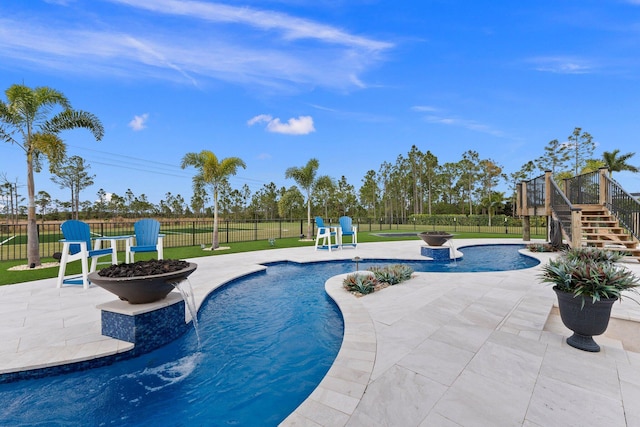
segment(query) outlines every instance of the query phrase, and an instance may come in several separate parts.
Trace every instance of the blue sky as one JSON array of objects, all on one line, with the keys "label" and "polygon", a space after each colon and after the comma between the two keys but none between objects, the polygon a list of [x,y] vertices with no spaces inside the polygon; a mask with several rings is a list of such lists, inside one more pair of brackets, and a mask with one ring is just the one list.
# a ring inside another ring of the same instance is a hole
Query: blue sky
[{"label": "blue sky", "polygon": [[[606,151],[636,152],[640,133],[640,0],[459,0],[265,0],[261,1],[93,0],[26,0],[0,2],[0,90],[16,83],[53,87],[66,94],[74,108],[94,112],[105,125],[105,138],[97,143],[85,129],[62,132],[69,154],[85,157],[96,177],[94,186],[82,191],[81,200],[93,199],[100,188],[123,196],[128,188],[156,203],[168,192],[190,199],[193,169],[181,170],[178,165],[185,153],[211,149],[219,158],[238,156],[248,165],[230,180],[235,189],[247,184],[253,193],[272,181],[279,187],[295,184],[284,177],[287,167],[302,166],[313,156],[320,160],[319,174],[339,179],[343,175],[358,189],[366,172],[409,152],[412,145],[436,155],[441,163],[457,161],[469,149],[502,165],[507,174],[540,155],[550,139],[566,140],[576,126],[590,133],[597,143],[596,158]],[[24,153],[17,147],[2,142],[0,146],[0,175],[26,186]],[[36,175],[36,191],[43,190],[64,201],[70,197],[43,173]],[[640,174],[620,173],[613,176],[629,191],[640,191]],[[630,162],[640,166],[640,152]]]}]

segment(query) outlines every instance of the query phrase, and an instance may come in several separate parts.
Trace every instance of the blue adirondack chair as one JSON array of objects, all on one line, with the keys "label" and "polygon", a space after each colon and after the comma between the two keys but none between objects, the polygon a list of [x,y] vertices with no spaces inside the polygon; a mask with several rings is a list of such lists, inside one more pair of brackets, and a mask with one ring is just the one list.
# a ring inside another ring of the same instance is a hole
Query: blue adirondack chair
[{"label": "blue adirondack chair", "polygon": [[152,252],[157,252],[159,261],[163,259],[163,239],[164,235],[159,233],[160,229],[160,224],[157,220],[151,219],[144,219],[137,221],[134,225],[134,235],[129,239],[126,252],[126,259],[133,264],[135,253]]},{"label": "blue adirondack chair", "polygon": [[[63,248],[60,263],[57,287],[61,288],[63,284],[82,284],[85,290],[89,287],[88,273],[96,270],[98,258],[105,256],[110,255],[112,264],[117,264],[117,259],[115,248],[101,248],[101,240],[96,240],[95,248],[92,250],[92,239],[89,225],[81,221],[75,220],[69,220],[62,223],[61,228],[64,237],[61,241],[63,244]],[[72,277],[64,279],[67,264],[80,259],[82,268],[82,272],[81,276]],[[90,269],[88,265],[89,257],[92,260]]]},{"label": "blue adirondack chair", "polygon": [[[352,219],[347,216],[343,216],[339,218],[340,229],[339,230],[339,238],[338,240],[341,247],[344,247],[345,245],[350,246],[357,247],[357,226],[352,225]],[[344,236],[351,236],[351,243],[345,244],[343,240]]]},{"label": "blue adirondack chair", "polygon": [[330,227],[325,225],[323,220],[320,216],[315,217],[317,232],[316,230],[315,250],[322,249],[327,249],[331,251],[333,247],[337,247],[337,240],[335,240],[335,244],[331,244],[331,238],[337,239],[337,227]]}]

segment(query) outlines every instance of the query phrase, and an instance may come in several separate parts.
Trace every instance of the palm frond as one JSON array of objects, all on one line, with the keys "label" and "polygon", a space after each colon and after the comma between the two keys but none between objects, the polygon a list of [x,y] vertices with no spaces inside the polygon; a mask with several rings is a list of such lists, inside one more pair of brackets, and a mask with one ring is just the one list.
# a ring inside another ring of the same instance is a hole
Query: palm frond
[{"label": "palm frond", "polygon": [[76,110],[64,110],[43,124],[42,128],[45,133],[56,134],[63,130],[66,130],[78,128],[84,128],[90,130],[97,141],[101,140],[104,135],[104,129],[102,124],[98,118],[93,114],[88,112]]}]

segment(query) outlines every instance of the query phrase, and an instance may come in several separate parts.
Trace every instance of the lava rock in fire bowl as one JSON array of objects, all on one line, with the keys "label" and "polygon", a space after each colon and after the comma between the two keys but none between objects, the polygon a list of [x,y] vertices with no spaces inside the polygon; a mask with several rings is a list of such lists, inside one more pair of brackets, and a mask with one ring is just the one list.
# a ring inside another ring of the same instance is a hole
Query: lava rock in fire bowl
[{"label": "lava rock in fire bowl", "polygon": [[188,267],[189,265],[188,261],[167,259],[168,260],[157,260],[154,259],[146,261],[140,261],[130,264],[123,263],[115,265],[99,270],[98,273],[101,277],[123,277],[146,276],[168,273],[178,271]]},{"label": "lava rock in fire bowl", "polygon": [[93,283],[116,295],[122,300],[127,301],[132,304],[139,304],[153,302],[163,299],[174,289],[176,285],[186,278],[197,268],[197,264],[185,261],[168,259],[166,260],[159,260],[139,261],[132,264],[117,264],[89,274],[89,280]]}]

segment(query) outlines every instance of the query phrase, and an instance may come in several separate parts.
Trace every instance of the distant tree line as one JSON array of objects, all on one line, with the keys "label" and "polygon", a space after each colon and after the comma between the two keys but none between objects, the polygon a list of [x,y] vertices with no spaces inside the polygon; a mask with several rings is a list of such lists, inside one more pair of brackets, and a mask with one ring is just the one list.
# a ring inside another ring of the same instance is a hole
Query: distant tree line
[{"label": "distant tree line", "polygon": [[[253,193],[246,184],[239,188],[232,188],[226,176],[221,180],[218,188],[219,200],[219,213],[222,218],[236,220],[258,219],[262,220],[306,218],[308,212],[328,218],[336,218],[342,215],[380,220],[387,222],[406,221],[410,215],[459,214],[512,215],[516,184],[539,175],[546,170],[551,170],[557,180],[574,175],[575,170],[582,174],[607,166],[612,173],[621,170],[639,171],[626,162],[634,153],[620,155],[618,150],[604,153],[602,159],[594,159],[591,136],[577,128],[567,144],[560,144],[557,139],[549,142],[540,157],[527,163],[518,171],[507,176],[501,165],[490,159],[483,159],[477,152],[469,150],[463,153],[459,161],[441,163],[431,151],[422,152],[415,144],[405,155],[398,155],[394,163],[384,161],[377,170],[367,171],[358,190],[343,176],[337,179],[324,175],[314,176],[310,183],[298,183],[292,174],[286,176],[296,182],[279,188],[272,181]],[[93,176],[87,173],[89,166],[77,158],[72,158],[51,178],[62,187],[69,188],[71,197],[68,201],[54,200],[43,190],[38,193],[36,199],[40,218],[60,220],[72,217],[86,219],[135,218],[150,216],[162,218],[211,218],[214,211],[211,197],[204,186],[195,185],[189,202],[181,195],[168,192],[158,204],[151,203],[145,194],[136,195],[130,188],[124,195],[108,193],[103,189],[99,190],[93,202],[79,199],[80,191],[93,183]],[[0,202],[5,208],[5,216],[14,218],[25,214],[25,206],[15,204],[20,199],[15,184],[5,180],[0,185]],[[506,182],[509,189],[508,193],[496,190]],[[316,172],[321,166],[310,161]]]},{"label": "distant tree line", "polygon": [[[90,166],[79,156],[66,156],[66,145],[58,134],[68,129],[85,128],[99,141],[103,138],[104,130],[100,120],[91,113],[74,109],[62,93],[47,87],[32,88],[15,83],[5,91],[6,101],[0,100],[0,140],[20,148],[26,154],[26,205],[17,180],[10,180],[0,172],[0,212],[8,223],[27,218],[29,265],[40,265],[36,220],[134,218],[152,216],[162,218],[214,218],[213,248],[217,247],[217,219],[249,220],[296,219],[308,217],[308,235],[312,216],[317,215],[334,219],[342,215],[378,220],[389,223],[406,222],[409,218],[436,214],[463,215],[486,214],[490,225],[493,214],[512,215],[517,184],[549,169],[557,180],[606,167],[613,173],[624,170],[638,172],[638,168],[627,162],[635,153],[620,154],[619,150],[605,151],[600,159],[592,157],[596,147],[591,135],[577,126],[564,143],[556,139],[549,142],[540,157],[526,163],[517,171],[507,175],[500,164],[472,150],[463,152],[459,161],[442,163],[430,150],[423,152],[414,144],[407,154],[399,154],[394,163],[385,160],[378,168],[366,172],[358,189],[343,176],[336,178],[318,174],[320,166],[316,158],[301,167],[293,166],[284,171],[284,177],[296,183],[278,188],[272,181],[253,193],[246,184],[237,190],[230,186],[228,178],[246,164],[239,158],[233,157],[219,160],[212,152],[187,153],[182,160],[181,168],[194,167],[198,172],[193,181],[193,192],[188,203],[182,195],[169,193],[157,204],[151,203],[145,194],[136,195],[130,188],[123,196],[99,189],[95,201],[81,201],[80,193],[93,184],[95,176],[89,173]],[[41,171],[46,160],[54,182],[70,192],[67,201],[55,200],[45,191],[36,192],[34,174]],[[497,191],[505,182],[509,192]]]}]

